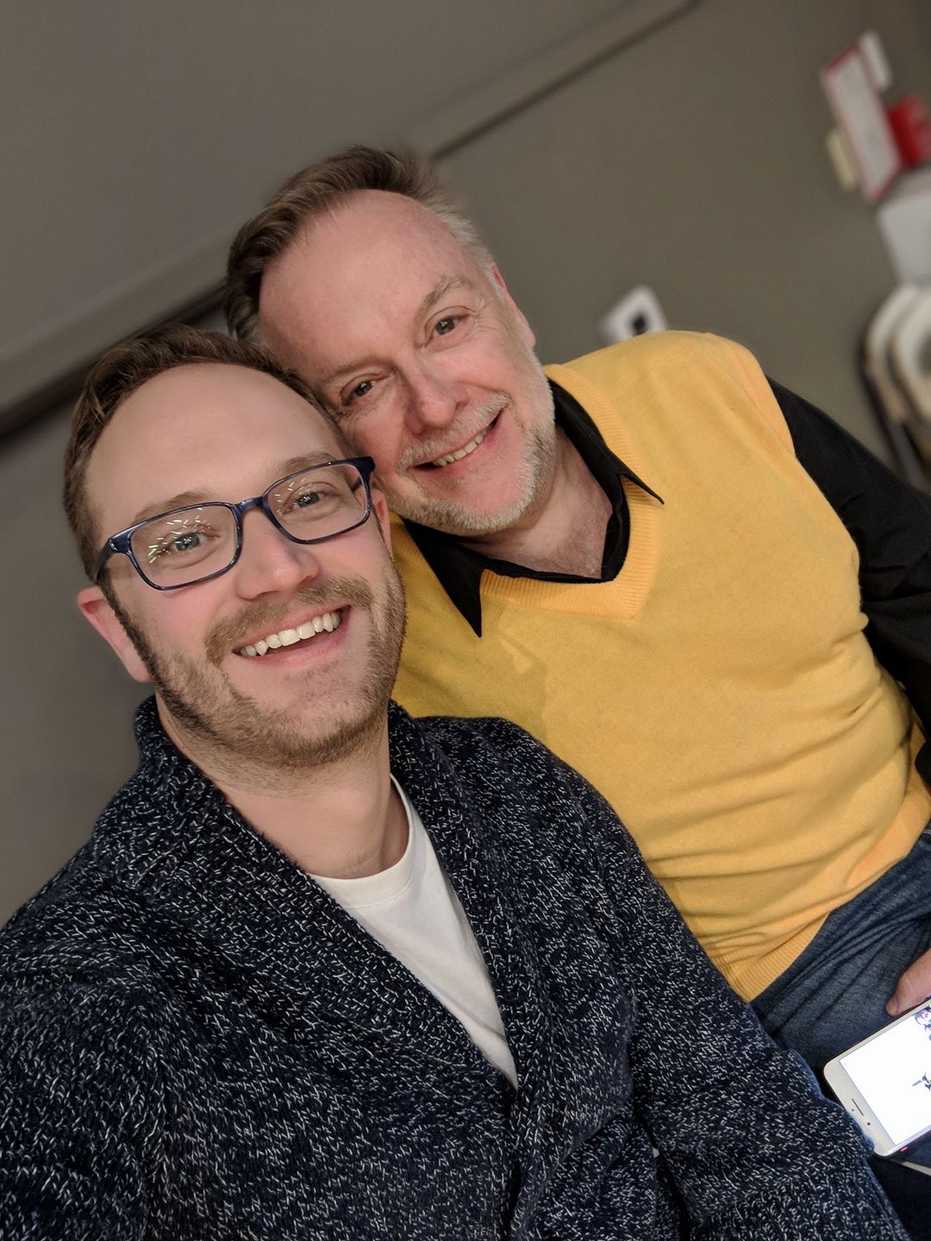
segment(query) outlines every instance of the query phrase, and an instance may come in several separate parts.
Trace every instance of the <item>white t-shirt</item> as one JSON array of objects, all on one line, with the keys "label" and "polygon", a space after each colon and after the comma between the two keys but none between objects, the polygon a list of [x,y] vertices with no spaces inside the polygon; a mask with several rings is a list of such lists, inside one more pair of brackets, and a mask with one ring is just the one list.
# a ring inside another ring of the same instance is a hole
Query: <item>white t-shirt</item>
[{"label": "white t-shirt", "polygon": [[461,903],[446,878],[420,817],[392,776],[408,818],[408,842],[404,853],[397,863],[378,874],[352,879],[312,876],[370,935],[406,966],[460,1022],[484,1056],[516,1086],[516,1069],[505,1039],[503,1025],[486,966]]}]

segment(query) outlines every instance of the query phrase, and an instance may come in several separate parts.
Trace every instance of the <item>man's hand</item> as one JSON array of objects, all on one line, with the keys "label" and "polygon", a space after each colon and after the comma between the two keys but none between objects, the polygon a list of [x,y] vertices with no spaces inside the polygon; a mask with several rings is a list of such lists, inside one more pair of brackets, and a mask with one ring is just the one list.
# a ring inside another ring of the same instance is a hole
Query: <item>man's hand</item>
[{"label": "man's hand", "polygon": [[931,948],[916,959],[900,976],[895,991],[886,1004],[886,1010],[893,1016],[899,1016],[931,995]]}]

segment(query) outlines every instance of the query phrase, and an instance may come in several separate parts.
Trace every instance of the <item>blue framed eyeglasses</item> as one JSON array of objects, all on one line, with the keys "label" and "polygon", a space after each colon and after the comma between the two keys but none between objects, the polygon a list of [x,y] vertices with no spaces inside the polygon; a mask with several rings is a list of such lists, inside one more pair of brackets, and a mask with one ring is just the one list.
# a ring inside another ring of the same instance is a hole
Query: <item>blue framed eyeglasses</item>
[{"label": "blue framed eyeglasses", "polygon": [[181,507],[150,517],[110,536],[100,551],[93,578],[97,583],[111,555],[125,554],[143,581],[155,590],[173,590],[214,578],[230,570],[240,558],[243,542],[243,518],[248,511],[259,508],[286,539],[299,544],[316,544],[330,540],[363,524],[372,515],[371,477],[375,465],[371,456],[321,462],[275,481],[262,495],[236,502],[209,501]]}]

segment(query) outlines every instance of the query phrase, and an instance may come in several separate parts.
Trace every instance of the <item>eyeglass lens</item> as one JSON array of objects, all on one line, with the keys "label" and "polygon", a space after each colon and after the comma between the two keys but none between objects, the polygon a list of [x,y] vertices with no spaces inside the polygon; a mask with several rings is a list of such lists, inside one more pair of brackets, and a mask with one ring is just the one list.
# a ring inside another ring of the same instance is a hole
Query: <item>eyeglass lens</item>
[{"label": "eyeglass lens", "polygon": [[[234,512],[224,504],[207,502],[172,511],[144,523],[132,535],[132,549],[146,577],[160,586],[194,582],[226,568],[235,557],[237,530]],[[353,465],[319,465],[279,481],[266,493],[268,506],[276,521],[298,540],[327,539],[358,525],[365,513],[366,493],[361,473]]]}]

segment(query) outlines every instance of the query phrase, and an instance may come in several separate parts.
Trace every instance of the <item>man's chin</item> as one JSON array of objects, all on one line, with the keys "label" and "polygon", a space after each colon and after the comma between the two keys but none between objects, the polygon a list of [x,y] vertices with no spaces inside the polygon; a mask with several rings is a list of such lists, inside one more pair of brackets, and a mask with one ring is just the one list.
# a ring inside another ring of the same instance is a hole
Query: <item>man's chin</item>
[{"label": "man's chin", "polygon": [[496,535],[518,524],[533,502],[526,497],[520,497],[503,507],[499,499],[497,503],[479,502],[472,504],[435,499],[425,500],[417,504],[405,505],[400,502],[394,506],[397,513],[408,520],[451,536],[465,539]]},{"label": "man's chin", "polygon": [[469,539],[495,536],[520,525],[540,507],[551,489],[555,466],[555,442],[543,435],[537,435],[531,440],[529,456],[495,486],[490,480],[477,480],[474,489],[458,488],[447,496],[438,489],[432,492],[422,490],[416,494],[388,496],[390,506],[401,517],[454,537]]},{"label": "man's chin", "polygon": [[366,710],[346,714],[341,720],[329,720],[326,731],[317,732],[309,730],[286,739],[282,735],[268,746],[265,753],[265,763],[270,767],[295,772],[338,762],[361,753],[385,727],[387,704],[372,704]]},{"label": "man's chin", "polygon": [[340,712],[329,709],[326,724],[321,729],[319,720],[309,723],[298,716],[266,718],[256,709],[241,703],[227,711],[222,719],[206,717],[189,706],[180,713],[169,706],[160,697],[159,710],[166,731],[178,747],[208,772],[227,779],[248,773],[255,780],[263,770],[267,772],[273,784],[275,777],[337,762],[357,752],[374,738],[384,726],[386,704],[364,703]]}]

